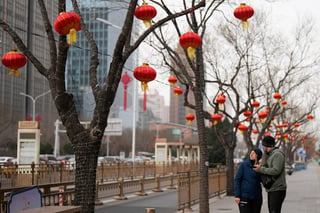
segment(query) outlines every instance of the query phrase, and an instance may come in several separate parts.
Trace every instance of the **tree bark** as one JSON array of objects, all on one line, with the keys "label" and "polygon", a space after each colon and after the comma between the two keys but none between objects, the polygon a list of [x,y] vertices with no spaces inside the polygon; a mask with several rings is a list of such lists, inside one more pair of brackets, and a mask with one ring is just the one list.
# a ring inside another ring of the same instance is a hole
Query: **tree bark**
[{"label": "tree bark", "polygon": [[227,186],[226,195],[229,196],[233,196],[234,194],[234,161],[233,163],[234,155],[234,148],[227,148],[226,151],[226,158],[227,176]]},{"label": "tree bark", "polygon": [[[88,141],[90,142],[81,143],[77,144],[75,148],[76,163],[75,188],[75,205],[79,205],[83,207],[81,212],[86,213],[93,213],[95,208],[96,177],[97,159],[101,142],[102,141]],[[84,137],[87,138],[89,137]]]}]

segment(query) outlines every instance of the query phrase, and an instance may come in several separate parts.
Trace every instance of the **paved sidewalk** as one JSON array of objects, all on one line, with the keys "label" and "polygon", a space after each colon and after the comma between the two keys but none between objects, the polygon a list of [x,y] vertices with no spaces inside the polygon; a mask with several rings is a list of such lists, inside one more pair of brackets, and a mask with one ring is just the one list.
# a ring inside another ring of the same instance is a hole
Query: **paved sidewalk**
[{"label": "paved sidewalk", "polygon": [[[294,172],[291,176],[287,175],[287,185],[288,185],[286,198],[283,205],[282,209],[282,213],[320,213],[320,166],[315,162],[313,162],[308,164],[307,170],[298,171]],[[210,200],[210,212],[215,213],[235,213],[239,212],[237,204],[234,201],[234,197],[229,196],[225,196],[220,199],[214,198]],[[268,213],[267,202],[267,195],[264,191],[263,196],[263,204],[262,208],[261,213]],[[196,206],[192,206],[192,212],[199,212],[198,205],[194,205]]]}]

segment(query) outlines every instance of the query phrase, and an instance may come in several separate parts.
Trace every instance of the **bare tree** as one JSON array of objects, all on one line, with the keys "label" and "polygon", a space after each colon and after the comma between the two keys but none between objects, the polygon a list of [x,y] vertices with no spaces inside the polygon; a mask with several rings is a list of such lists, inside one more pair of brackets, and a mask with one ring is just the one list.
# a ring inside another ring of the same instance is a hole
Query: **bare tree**
[{"label": "bare tree", "polygon": [[[131,34],[133,27],[134,13],[138,0],[131,0],[128,5],[126,17],[120,34],[117,41],[106,81],[102,86],[99,86],[97,76],[97,68],[99,64],[98,53],[98,48],[92,35],[89,31],[85,23],[81,17],[81,27],[90,46],[91,51],[90,60],[90,84],[96,105],[94,110],[94,114],[90,126],[86,129],[80,123],[76,109],[73,96],[66,89],[66,83],[65,76],[67,56],[69,46],[64,35],[59,35],[58,43],[56,43],[55,35],[46,10],[46,6],[43,0],[38,0],[39,7],[42,15],[45,31],[48,37],[48,42],[50,46],[50,67],[45,67],[33,54],[22,41],[19,36],[9,24],[3,20],[0,21],[1,28],[9,34],[17,47],[49,82],[51,93],[61,120],[66,129],[69,138],[74,147],[77,165],[76,169],[75,186],[75,205],[82,205],[82,213],[94,212],[94,206],[96,185],[95,181],[96,177],[97,158],[99,152],[104,131],[107,125],[107,119],[109,115],[110,109],[115,97],[125,62],[147,36],[157,28],[168,21],[193,12],[199,8],[205,6],[205,1],[200,1],[181,11],[173,13],[167,16],[155,23],[149,28],[135,41],[131,41]],[[65,0],[59,0],[59,12],[65,12]],[[75,12],[81,16],[76,0],[72,0],[72,4]]]},{"label": "bare tree", "polygon": [[[314,55],[311,38],[312,26],[307,24],[297,27],[297,32],[292,40],[295,42],[290,42],[290,37],[269,33],[267,22],[265,17],[256,17],[252,23],[250,29],[243,31],[231,21],[227,24],[220,24],[217,31],[220,37],[214,39],[222,43],[215,50],[209,53],[208,61],[211,66],[212,74],[212,80],[209,81],[217,86],[217,94],[222,93],[226,95],[228,100],[224,109],[216,108],[216,111],[224,114],[226,118],[233,122],[233,128],[226,132],[217,134],[228,134],[230,141],[223,140],[224,137],[219,137],[226,150],[226,157],[227,167],[233,169],[233,153],[237,143],[238,129],[240,123],[246,124],[249,128],[243,135],[243,139],[249,150],[258,145],[265,133],[270,132],[275,134],[271,127],[275,118],[283,116],[298,105],[296,100],[289,101],[290,97],[295,96],[296,92],[304,88],[305,84],[311,81],[314,71],[318,66],[318,57]],[[294,120],[301,120],[316,107],[314,102],[298,114],[291,114],[291,125],[288,129],[292,128]],[[233,195],[233,171],[230,169],[228,171],[227,195]],[[287,99],[289,107],[286,108],[282,107],[281,102],[276,102],[273,96],[276,93],[280,93],[283,100]],[[267,116],[264,122],[259,122],[258,114],[262,111],[267,111]],[[261,104],[257,111],[252,104],[254,100],[259,100]],[[250,111],[251,115],[248,119],[242,114],[246,111]],[[253,136],[254,129],[259,131],[258,136]],[[228,57],[228,61],[224,60]]]},{"label": "bare tree", "polygon": [[[239,22],[227,19],[220,20],[219,24],[215,31],[209,32],[206,27],[217,5],[211,4],[212,8],[202,11],[201,16],[191,16],[187,21],[192,31],[198,33],[203,39],[204,45],[196,50],[196,59],[192,60],[177,47],[172,45],[166,38],[162,28],[155,35],[159,41],[160,45],[151,44],[157,51],[163,55],[163,61],[175,75],[179,79],[179,83],[184,86],[185,92],[184,96],[185,106],[195,110],[196,116],[201,154],[200,170],[201,178],[200,207],[206,203],[201,203],[205,198],[207,191],[203,188],[207,187],[206,177],[207,143],[204,127],[204,119],[212,120],[211,112],[223,114],[225,119],[229,119],[233,127],[224,132],[216,130],[218,137],[226,152],[227,176],[227,195],[233,195],[233,189],[234,165],[233,161],[235,148],[239,137],[239,124],[247,122],[248,130],[241,136],[249,149],[257,146],[264,134],[269,131],[269,127],[275,116],[280,116],[291,108],[295,108],[294,104],[284,109],[280,103],[274,101],[273,94],[279,91],[285,99],[294,96],[295,92],[311,79],[314,70],[317,66],[318,57],[312,56],[311,25],[303,25],[299,27],[294,39],[295,43],[286,42],[289,38],[270,33],[267,29],[268,25],[265,17],[256,17],[249,30],[242,30]],[[258,114],[262,110],[269,110],[264,123],[257,124]],[[215,99],[219,94],[225,94],[227,101],[221,109]],[[316,106],[312,103],[307,109],[291,120],[299,120]],[[254,100],[259,100],[262,104],[258,110],[254,110],[252,104]],[[253,114],[249,123],[242,113],[248,110]],[[183,32],[178,23],[173,21],[178,37]],[[253,136],[252,129],[259,129],[258,137]],[[204,107],[206,100],[210,107]]]}]

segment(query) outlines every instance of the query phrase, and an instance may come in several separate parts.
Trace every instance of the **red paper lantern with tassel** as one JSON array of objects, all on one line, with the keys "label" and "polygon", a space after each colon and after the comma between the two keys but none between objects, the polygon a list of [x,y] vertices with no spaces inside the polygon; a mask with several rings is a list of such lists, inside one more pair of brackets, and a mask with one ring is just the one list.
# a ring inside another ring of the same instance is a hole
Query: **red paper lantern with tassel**
[{"label": "red paper lantern with tassel", "polygon": [[238,128],[243,135],[244,133],[245,132],[249,129],[248,128],[246,125],[240,124],[238,127]]},{"label": "red paper lantern with tassel", "polygon": [[258,115],[258,116],[261,121],[261,123],[264,123],[265,121],[265,119],[268,115],[269,114],[265,111],[261,111],[263,112],[259,112]]},{"label": "red paper lantern with tassel", "polygon": [[132,79],[127,73],[126,71],[125,74],[121,77],[121,81],[124,85],[124,108],[123,106],[125,112],[127,105],[127,91],[128,85],[132,80]]},{"label": "red paper lantern with tassel", "polygon": [[311,114],[307,116],[308,121],[309,120],[312,120],[314,118],[313,115],[312,116]]},{"label": "red paper lantern with tassel", "polygon": [[248,6],[244,3],[241,3],[239,7],[237,7],[234,11],[234,16],[242,21],[242,29],[247,29],[249,25],[247,20],[253,16],[254,15],[254,11],[252,7]]},{"label": "red paper lantern with tassel", "polygon": [[223,116],[220,114],[216,113],[211,116],[211,117],[213,120],[213,125],[215,125],[216,126],[222,118]]},{"label": "red paper lantern with tassel", "polygon": [[226,96],[223,94],[219,94],[216,99],[216,101],[218,104],[218,108],[220,108],[221,109],[226,100]]},{"label": "red paper lantern with tassel", "polygon": [[251,106],[252,104],[252,108],[253,107],[256,109],[260,106],[260,102],[256,101],[252,102]]},{"label": "red paper lantern with tassel", "polygon": [[281,103],[283,107],[286,107],[287,105],[287,101],[285,100],[284,99]]},{"label": "red paper lantern with tassel", "polygon": [[156,11],[155,7],[149,5],[144,1],[141,6],[140,6],[135,9],[135,14],[134,12],[135,17],[143,21],[143,22],[146,27],[150,27],[152,25],[151,21],[157,14],[157,9]]},{"label": "red paper lantern with tassel", "polygon": [[279,103],[281,98],[282,98],[282,95],[279,93],[275,93],[273,96],[273,97],[276,101],[276,103]]},{"label": "red paper lantern with tassel", "polygon": [[195,116],[191,113],[190,113],[185,116],[185,117],[187,121],[187,124],[191,125],[193,121],[195,118]]},{"label": "red paper lantern with tassel", "polygon": [[143,65],[135,68],[134,72],[134,76],[137,80],[141,81],[141,87],[144,92],[144,100],[143,104],[144,112],[146,109],[146,92],[148,89],[148,85],[147,83],[154,80],[156,77],[156,71],[152,68],[146,63],[143,63]]},{"label": "red paper lantern with tassel", "polygon": [[175,76],[170,76],[168,79],[169,84],[170,82],[170,86],[174,86],[174,85],[178,80]]},{"label": "red paper lantern with tassel", "polygon": [[81,30],[80,23],[80,17],[77,13],[73,12],[62,12],[56,19],[54,23],[54,27],[57,33],[58,33],[62,35],[69,35],[68,42],[70,44],[75,43],[76,41],[76,32],[80,30]]},{"label": "red paper lantern with tassel", "polygon": [[194,59],[195,57],[195,48],[199,47],[201,45],[202,41],[201,37],[197,34],[193,32],[187,32],[180,36],[179,40],[180,46],[187,50],[188,56],[190,59]]},{"label": "red paper lantern with tassel", "polygon": [[179,88],[181,87],[177,87],[173,89],[173,91],[176,97],[177,97],[183,93],[183,89]]},{"label": "red paper lantern with tassel", "polygon": [[11,50],[2,56],[2,64],[10,69],[8,74],[11,75],[19,76],[20,74],[21,73],[17,70],[22,67],[26,64],[27,60],[25,55],[19,52],[15,49],[13,49]]}]

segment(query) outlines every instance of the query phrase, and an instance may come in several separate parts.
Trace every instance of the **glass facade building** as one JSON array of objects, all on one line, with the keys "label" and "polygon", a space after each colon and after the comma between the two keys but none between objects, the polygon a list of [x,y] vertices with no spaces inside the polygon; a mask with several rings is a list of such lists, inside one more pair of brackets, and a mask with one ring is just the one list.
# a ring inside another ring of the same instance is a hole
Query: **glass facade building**
[{"label": "glass facade building", "polygon": [[[27,116],[32,116],[33,106],[32,101],[26,97],[19,94],[24,93],[34,97],[47,92],[49,88],[47,80],[41,75],[38,72],[28,60],[26,65],[19,69],[21,75],[17,77],[8,74],[9,69],[1,64],[0,71],[0,152],[6,149],[10,146],[16,145],[18,121],[25,120]],[[47,37],[42,22],[42,18],[37,1],[29,0],[4,0],[0,2],[0,18],[8,23],[18,34],[22,40],[43,65],[47,67],[49,62],[49,51]],[[36,102],[35,108],[36,116],[41,116],[41,131],[42,135],[41,140],[49,142],[50,139],[53,139],[53,130],[54,122],[57,118],[56,109],[49,94],[39,98]],[[12,49],[17,49],[10,36],[2,30],[0,30],[0,48],[1,56]],[[52,23],[58,14],[58,0],[45,0],[49,18]]]},{"label": "glass facade building", "polygon": [[[99,65],[97,71],[97,79],[101,87],[104,83],[108,73],[110,63],[112,58],[114,47],[120,31],[118,27],[122,27],[128,6],[128,1],[105,1],[79,0],[78,2],[83,19],[97,44],[99,52]],[[67,81],[67,91],[73,93],[75,98],[77,110],[81,120],[91,120],[95,104],[90,86],[89,72],[90,54],[90,47],[82,31],[77,31],[77,43],[70,47],[68,56],[66,77]],[[118,89],[117,95],[109,116],[110,118],[114,117],[119,118],[123,99],[123,88],[120,82]],[[133,61],[130,57],[124,68],[130,71],[132,77]],[[128,93],[128,109],[132,104],[132,94]],[[107,21],[110,25],[96,19],[97,18]],[[68,5],[68,9],[72,10],[71,5]]]}]

